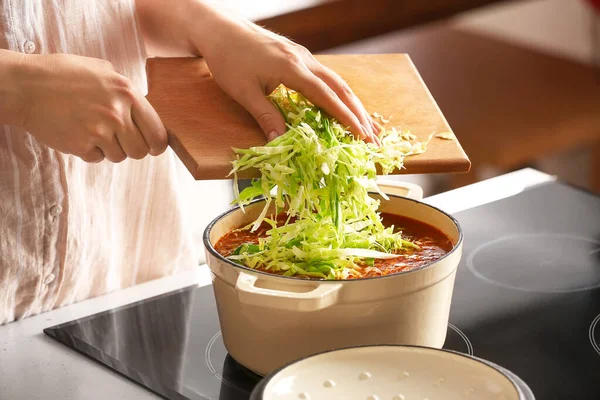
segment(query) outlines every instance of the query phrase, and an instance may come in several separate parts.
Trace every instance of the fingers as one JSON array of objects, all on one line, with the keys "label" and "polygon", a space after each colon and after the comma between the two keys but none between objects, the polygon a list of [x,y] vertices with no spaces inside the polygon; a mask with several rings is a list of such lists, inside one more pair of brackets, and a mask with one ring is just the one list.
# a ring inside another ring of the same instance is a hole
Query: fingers
[{"label": "fingers", "polygon": [[89,151],[81,156],[80,158],[84,161],[90,163],[98,163],[104,160],[105,156],[103,152],[98,147],[94,147],[91,151]]},{"label": "fingers", "polygon": [[[160,119],[152,107],[143,96],[135,94],[132,99],[130,105],[123,104],[123,108],[117,113],[118,117],[115,121],[100,130],[104,131],[96,135],[97,139],[94,143],[106,159],[114,163],[119,163],[128,158],[141,159],[149,154],[158,155],[165,151],[167,144],[167,136],[166,131]],[[88,157],[100,157],[96,154]]]},{"label": "fingers", "polygon": [[340,99],[354,114],[359,120],[362,126],[365,127],[373,142],[382,145],[377,135],[378,131],[374,125],[372,120],[362,103],[343,79],[333,71],[315,61],[315,65],[309,66],[315,75],[324,81],[337,95]]},{"label": "fingers", "polygon": [[100,145],[100,147],[106,158],[108,160],[114,163],[119,163],[123,161],[127,158],[127,155],[123,149],[118,139],[116,133],[108,136],[106,140]]},{"label": "fingers", "polygon": [[311,72],[308,68],[299,67],[292,72],[287,78],[284,78],[284,85],[300,92],[316,105],[322,108],[329,114],[339,120],[343,125],[348,126],[354,135],[368,142],[376,142],[368,126],[363,126],[357,116],[338,96],[335,91],[322,80]]},{"label": "fingers", "polygon": [[258,88],[255,90],[251,90],[243,97],[238,100],[243,107],[246,108],[258,123],[269,141],[271,141],[286,131],[285,121],[281,113],[273,103],[265,97],[264,93]]},{"label": "fingers", "polygon": [[123,131],[117,131],[116,133],[119,144],[127,156],[134,159],[142,159],[150,152],[149,148],[145,141],[143,136],[131,118],[126,123],[126,129]]},{"label": "fingers", "polygon": [[[81,155],[82,160],[91,163],[96,163],[101,162],[105,158],[111,162],[115,163],[119,163],[123,161],[128,157],[140,159],[148,154],[148,149],[139,132],[131,131],[120,131],[122,132],[102,134],[98,136],[102,139],[94,142],[97,144],[90,150]],[[136,131],[138,130],[133,126]]]},{"label": "fingers", "polygon": [[378,136],[380,136],[382,132],[383,128],[378,122],[371,120],[372,123],[374,127],[374,133]]},{"label": "fingers", "polygon": [[[160,118],[154,109],[147,100],[147,99],[140,95],[136,99],[132,105],[131,114],[132,120],[144,141],[148,149],[150,154],[154,156],[162,154],[166,149],[168,145],[167,132]],[[138,142],[136,146],[140,144]]]}]

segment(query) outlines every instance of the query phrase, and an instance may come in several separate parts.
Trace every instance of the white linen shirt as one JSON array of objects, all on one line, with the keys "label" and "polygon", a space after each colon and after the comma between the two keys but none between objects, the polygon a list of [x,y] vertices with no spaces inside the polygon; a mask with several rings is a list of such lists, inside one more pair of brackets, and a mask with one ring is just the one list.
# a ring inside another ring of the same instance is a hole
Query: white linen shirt
[{"label": "white linen shirt", "polygon": [[[97,164],[87,164],[78,158],[58,152],[38,142],[32,135],[18,128],[0,125],[0,324],[31,315],[173,273],[181,269],[196,266],[202,258],[197,221],[183,210],[195,208],[185,199],[194,180],[170,149],[160,156],[136,160],[128,159],[116,165],[105,160]],[[0,0],[0,48],[31,54],[68,53],[110,60],[118,72],[126,76],[146,94],[145,51],[136,23],[134,0]],[[228,202],[217,196],[216,201]]]}]

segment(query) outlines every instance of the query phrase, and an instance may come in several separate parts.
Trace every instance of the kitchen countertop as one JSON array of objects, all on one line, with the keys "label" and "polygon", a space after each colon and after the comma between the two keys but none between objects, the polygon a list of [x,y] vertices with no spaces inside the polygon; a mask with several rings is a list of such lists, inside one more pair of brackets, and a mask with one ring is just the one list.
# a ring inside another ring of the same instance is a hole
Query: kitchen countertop
[{"label": "kitchen countertop", "polygon": [[[149,282],[5,325],[0,326],[0,400],[13,400],[58,399],[65,400],[84,399],[88,400],[103,399],[157,399],[155,395],[95,362],[56,342],[41,332],[45,328],[171,291],[194,284],[201,286],[210,285],[210,272],[204,264],[196,268],[171,276]],[[427,198],[426,202],[451,213],[470,208],[515,194],[530,186],[556,179],[533,169],[524,169]]]}]

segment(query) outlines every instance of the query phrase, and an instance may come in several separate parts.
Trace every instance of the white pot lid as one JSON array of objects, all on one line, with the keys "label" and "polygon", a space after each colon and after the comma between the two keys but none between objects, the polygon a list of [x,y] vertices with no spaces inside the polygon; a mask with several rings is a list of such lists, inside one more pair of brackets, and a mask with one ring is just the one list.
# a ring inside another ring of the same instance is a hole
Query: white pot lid
[{"label": "white pot lid", "polygon": [[251,400],[331,400],[335,399],[354,400],[530,400],[535,399],[529,389],[520,379],[510,372],[494,364],[456,352],[416,346],[382,345],[347,348],[318,354],[295,362],[275,372],[261,382],[253,392]]}]

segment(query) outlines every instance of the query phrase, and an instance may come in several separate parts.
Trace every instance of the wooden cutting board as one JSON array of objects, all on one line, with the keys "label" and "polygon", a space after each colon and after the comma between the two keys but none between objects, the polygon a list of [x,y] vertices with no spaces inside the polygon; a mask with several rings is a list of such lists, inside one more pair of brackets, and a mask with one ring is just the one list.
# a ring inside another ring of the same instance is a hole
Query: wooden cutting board
[{"label": "wooden cutting board", "polygon": [[[160,116],[169,134],[169,144],[196,180],[225,179],[231,169],[231,161],[235,159],[232,147],[243,148],[265,144],[266,140],[260,128],[249,113],[221,90],[213,80],[204,60],[200,58],[156,58],[148,60],[146,65],[149,85],[148,99]],[[318,60],[342,76],[361,100],[370,114],[376,112],[386,117],[393,116],[387,127],[407,128],[422,141],[432,133],[452,132],[448,124],[407,54],[386,54],[382,55],[317,55]],[[392,173],[438,173],[467,172],[470,168],[470,162],[457,139],[449,140],[433,137],[425,153],[405,158],[405,169]],[[254,170],[238,175],[242,178],[258,177],[258,171]]]}]

